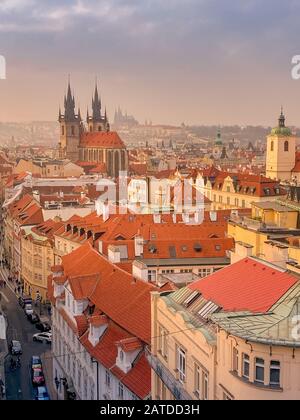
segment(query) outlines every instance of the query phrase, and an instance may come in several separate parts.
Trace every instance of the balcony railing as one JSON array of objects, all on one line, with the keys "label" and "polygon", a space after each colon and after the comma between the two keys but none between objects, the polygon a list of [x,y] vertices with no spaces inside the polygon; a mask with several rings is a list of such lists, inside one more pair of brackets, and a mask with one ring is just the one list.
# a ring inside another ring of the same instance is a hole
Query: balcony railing
[{"label": "balcony railing", "polygon": [[152,355],[149,349],[146,349],[146,355],[147,359],[151,367],[155,372],[156,374],[161,380],[173,395],[176,400],[184,400],[188,401],[193,399],[185,390],[181,382],[160,362],[158,358]]}]

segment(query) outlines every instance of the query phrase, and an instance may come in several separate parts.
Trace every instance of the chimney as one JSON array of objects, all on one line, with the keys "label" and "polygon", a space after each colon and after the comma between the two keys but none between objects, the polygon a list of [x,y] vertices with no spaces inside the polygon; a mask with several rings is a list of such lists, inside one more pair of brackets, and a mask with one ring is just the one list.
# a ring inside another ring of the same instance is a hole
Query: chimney
[{"label": "chimney", "polygon": [[187,213],[183,213],[182,215],[182,219],[183,223],[188,224],[190,223],[190,215]]},{"label": "chimney", "polygon": [[267,261],[284,269],[286,269],[286,264],[289,258],[288,253],[288,246],[285,245],[277,242],[270,241],[266,241],[264,244],[264,259]]},{"label": "chimney", "polygon": [[116,264],[120,263],[121,261],[121,253],[119,248],[113,245],[110,245],[108,248],[108,258],[111,263]]},{"label": "chimney", "polygon": [[34,190],[32,194],[34,199],[39,203],[40,203],[40,194],[38,190]]},{"label": "chimney", "polygon": [[105,223],[108,219],[109,221],[110,215],[110,211],[109,204],[107,203],[103,205],[103,220]]},{"label": "chimney", "polygon": [[217,222],[217,212],[215,211],[210,211],[210,221],[213,222]]},{"label": "chimney", "polygon": [[231,264],[233,264],[242,260],[245,258],[250,257],[253,255],[253,246],[242,242],[236,242],[235,245],[235,250],[230,252],[231,260]]},{"label": "chimney", "polygon": [[142,236],[138,234],[135,238],[134,240],[135,250],[135,257],[141,257],[143,255],[143,251],[144,241]]},{"label": "chimney", "polygon": [[153,220],[155,224],[160,224],[161,222],[161,214],[153,214]]}]

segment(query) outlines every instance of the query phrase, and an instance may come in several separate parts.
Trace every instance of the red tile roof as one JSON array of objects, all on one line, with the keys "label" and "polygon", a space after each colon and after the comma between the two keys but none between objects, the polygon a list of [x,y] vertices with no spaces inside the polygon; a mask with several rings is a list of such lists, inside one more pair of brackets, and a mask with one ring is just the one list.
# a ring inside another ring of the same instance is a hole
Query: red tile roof
[{"label": "red tile roof", "polygon": [[80,147],[86,147],[106,149],[125,149],[126,147],[124,143],[116,132],[96,132],[92,133],[85,133],[81,138]]},{"label": "red tile roof", "polygon": [[116,367],[117,349],[117,343],[124,340],[135,340],[132,336],[112,322],[110,322],[106,331],[97,345],[93,347],[88,338],[88,331],[79,339],[91,356],[98,360],[105,368],[109,370],[132,392],[142,399],[147,398],[151,391],[151,369],[147,361],[145,354],[143,353],[139,356],[133,364],[131,370],[127,373]]},{"label": "red tile roof", "polygon": [[247,258],[221,270],[214,274],[195,282],[188,287],[192,290],[197,290],[202,293],[204,298],[215,303],[225,311],[250,311],[256,313],[263,312],[268,312],[277,301],[293,286],[297,283],[297,279],[291,275],[269,266],[251,258]]},{"label": "red tile roof", "polygon": [[124,352],[129,352],[137,350],[142,348],[142,344],[140,340],[134,337],[130,338],[121,340],[116,344],[121,347]]},{"label": "red tile roof", "polygon": [[142,353],[135,363],[134,368],[129,371],[126,375],[118,368],[116,366],[112,368],[112,372],[121,379],[124,385],[135,394],[139,396],[139,398],[144,399],[148,397],[151,391],[151,369],[144,353]]}]

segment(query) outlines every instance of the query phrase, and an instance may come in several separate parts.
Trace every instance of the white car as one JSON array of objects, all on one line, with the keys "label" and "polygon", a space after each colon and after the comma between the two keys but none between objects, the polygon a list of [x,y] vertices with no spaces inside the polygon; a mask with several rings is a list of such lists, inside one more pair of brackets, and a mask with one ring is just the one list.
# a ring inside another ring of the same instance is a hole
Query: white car
[{"label": "white car", "polygon": [[52,333],[50,332],[45,332],[43,333],[38,333],[33,335],[33,341],[37,342],[41,342],[47,344],[51,344],[52,342]]}]

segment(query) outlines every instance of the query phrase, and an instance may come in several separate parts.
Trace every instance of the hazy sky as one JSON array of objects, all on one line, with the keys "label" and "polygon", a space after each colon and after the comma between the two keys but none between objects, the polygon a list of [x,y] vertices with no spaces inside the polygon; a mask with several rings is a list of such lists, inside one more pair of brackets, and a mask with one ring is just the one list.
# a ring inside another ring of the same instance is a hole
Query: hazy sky
[{"label": "hazy sky", "polygon": [[0,54],[5,56],[7,61],[7,81],[0,80],[0,121],[41,120],[54,120],[57,116],[59,104],[62,103],[69,72],[77,100],[80,104],[84,115],[93,91],[95,76],[99,76],[103,103],[107,105],[110,118],[112,120],[115,107],[119,105],[142,121],[150,118],[156,123],[237,124],[253,124],[274,125],[282,104],[285,108],[289,123],[300,125],[300,83],[291,79],[291,60],[293,55],[300,54],[300,0],[15,0],[0,0]]}]

